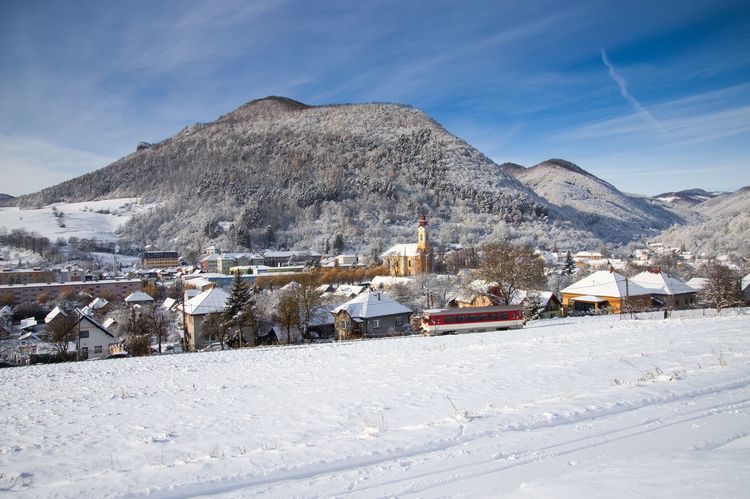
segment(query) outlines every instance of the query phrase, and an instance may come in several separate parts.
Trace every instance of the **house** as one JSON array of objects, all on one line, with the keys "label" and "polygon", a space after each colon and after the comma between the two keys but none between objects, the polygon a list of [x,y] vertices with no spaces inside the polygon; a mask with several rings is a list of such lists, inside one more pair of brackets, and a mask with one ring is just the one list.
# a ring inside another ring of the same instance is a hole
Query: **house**
[{"label": "house", "polygon": [[387,289],[395,285],[408,285],[413,282],[413,278],[407,277],[386,276],[382,276],[378,275],[373,277],[370,283],[371,288],[376,289]]},{"label": "house", "polygon": [[204,272],[211,273],[216,273],[218,266],[218,261],[221,255],[217,253],[210,253],[201,260],[201,267]]},{"label": "house", "polygon": [[[77,317],[72,336],[80,360],[102,358],[110,353],[110,347],[118,344],[117,338],[105,326],[101,324],[95,319],[87,315],[81,309],[77,309],[73,312]],[[64,311],[56,306],[45,318],[45,323],[48,325],[66,315]]]},{"label": "house", "polygon": [[744,276],[741,280],[741,289],[743,301],[750,306],[750,274]]},{"label": "house", "polygon": [[126,297],[124,301],[131,306],[138,304],[139,305],[154,304],[154,298],[142,291],[135,291]]},{"label": "house", "polygon": [[182,307],[184,324],[186,331],[186,339],[190,350],[199,350],[214,341],[218,341],[218,339],[208,335],[204,335],[202,331],[202,324],[208,314],[215,313],[223,313],[226,307],[226,302],[229,296],[227,292],[220,288],[214,287],[200,293],[186,301]]},{"label": "house", "polygon": [[331,313],[334,317],[334,324],[337,340],[345,340],[366,337],[379,337],[396,335],[405,332],[409,326],[409,321],[412,311],[396,301],[384,292],[376,291],[368,291],[357,296],[351,300],[333,309]]},{"label": "house", "polygon": [[683,309],[696,305],[697,301],[697,291],[680,280],[661,272],[661,269],[657,267],[652,271],[645,271],[638,274],[631,278],[631,281],[651,291],[652,305],[659,307],[667,307],[673,309]]},{"label": "house", "polygon": [[416,244],[408,243],[396,244],[380,255],[388,271],[391,276],[409,276],[424,273],[432,273],[433,258],[432,249],[429,241],[427,229],[427,220],[425,215],[421,215],[418,223]]},{"label": "house", "polygon": [[86,293],[95,296],[107,296],[113,300],[122,300],[125,296],[142,287],[143,283],[140,279],[127,279],[123,280],[105,280],[76,282],[24,284],[10,285],[0,285],[0,295],[9,295],[13,297],[15,304],[36,302],[41,298],[45,300],[56,300],[66,294],[73,293],[77,294]]},{"label": "house", "polygon": [[610,268],[610,270],[595,272],[587,277],[561,290],[562,296],[563,314],[567,315],[572,312],[585,313],[608,311],[615,313],[621,313],[625,308],[644,309],[651,307],[651,291],[646,289]]},{"label": "house", "polygon": [[93,318],[84,314],[79,310],[75,310],[79,317],[76,328],[77,346],[80,359],[91,359],[102,358],[110,354],[110,348],[118,344],[117,338],[101,324]]},{"label": "house", "polygon": [[263,264],[270,267],[274,267],[297,264],[318,265],[323,255],[311,249],[306,250],[301,250],[289,251],[285,250],[277,251],[266,251],[263,255]]},{"label": "house", "polygon": [[500,305],[497,298],[496,283],[489,283],[483,280],[473,280],[465,289],[454,295],[447,298],[446,303],[448,308],[486,307]]},{"label": "house", "polygon": [[562,303],[553,292],[547,291],[535,291],[517,290],[511,302],[512,305],[522,305],[525,309],[529,309],[533,307],[533,313],[537,314],[527,318],[531,319],[535,318],[546,319],[562,316]]}]

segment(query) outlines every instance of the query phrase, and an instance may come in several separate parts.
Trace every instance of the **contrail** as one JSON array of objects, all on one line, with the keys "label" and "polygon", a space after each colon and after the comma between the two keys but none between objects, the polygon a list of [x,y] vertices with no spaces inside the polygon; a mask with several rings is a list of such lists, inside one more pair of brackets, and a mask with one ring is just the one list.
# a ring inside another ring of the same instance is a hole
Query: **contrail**
[{"label": "contrail", "polygon": [[651,114],[644,108],[638,102],[628,91],[626,82],[616,71],[614,67],[610,62],[604,49],[601,49],[601,54],[603,62],[608,68],[609,74],[619,87],[620,93],[631,105],[636,111],[639,116],[647,122],[651,124],[663,133],[667,133],[663,126],[655,120]]}]

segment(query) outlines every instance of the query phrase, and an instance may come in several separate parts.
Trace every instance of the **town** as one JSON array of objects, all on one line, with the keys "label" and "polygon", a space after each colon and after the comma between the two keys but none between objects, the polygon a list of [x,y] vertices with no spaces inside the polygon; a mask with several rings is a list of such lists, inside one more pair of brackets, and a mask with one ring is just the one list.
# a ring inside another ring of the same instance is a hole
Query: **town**
[{"label": "town", "polygon": [[[750,276],[728,256],[711,258],[652,242],[623,259],[601,251],[546,251],[502,241],[489,242],[476,248],[439,245],[430,238],[427,218],[423,213],[415,225],[414,242],[397,243],[373,259],[357,254],[325,255],[311,249],[232,253],[210,245],[196,262],[188,262],[176,251],[147,247],[133,268],[87,269],[76,263],[29,268],[5,267],[0,271],[0,355],[5,366],[250,347],[266,345],[339,341],[404,335],[488,331],[520,326],[534,319],[586,315],[621,314],[624,318],[637,312],[661,311],[666,319],[673,310],[709,308],[719,314],[721,309],[750,303]],[[517,322],[503,323],[499,312],[518,313]]]}]

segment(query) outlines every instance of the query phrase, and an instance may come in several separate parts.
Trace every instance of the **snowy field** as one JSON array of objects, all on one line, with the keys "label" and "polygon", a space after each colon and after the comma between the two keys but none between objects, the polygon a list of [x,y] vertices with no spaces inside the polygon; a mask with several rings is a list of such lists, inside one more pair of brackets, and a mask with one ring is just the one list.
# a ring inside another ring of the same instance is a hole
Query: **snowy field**
[{"label": "snowy field", "polygon": [[517,331],[428,338],[414,337],[309,346],[281,347],[6,369],[0,370],[0,493],[13,497],[314,497],[318,496],[397,497],[747,497],[750,476],[750,314],[732,316],[638,320],[587,318],[541,321]]},{"label": "snowy field", "polygon": [[[75,203],[57,203],[38,209],[20,209],[16,207],[0,207],[0,226],[10,231],[14,229],[25,229],[30,232],[35,232],[48,238],[53,242],[61,237],[66,240],[71,237],[96,239],[104,241],[117,241],[116,230],[134,215],[150,209],[153,205],[139,204],[139,198],[120,198],[116,199]],[[54,215],[53,207],[64,214],[60,219]],[[59,227],[58,220],[62,220],[66,227]]]}]

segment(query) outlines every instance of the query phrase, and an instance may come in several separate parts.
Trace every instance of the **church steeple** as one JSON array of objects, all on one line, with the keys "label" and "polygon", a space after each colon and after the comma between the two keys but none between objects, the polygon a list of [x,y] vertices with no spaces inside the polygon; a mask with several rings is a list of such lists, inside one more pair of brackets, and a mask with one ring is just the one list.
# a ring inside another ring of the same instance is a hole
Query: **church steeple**
[{"label": "church steeple", "polygon": [[427,229],[427,220],[425,215],[421,214],[419,219],[418,228],[418,242],[417,249],[422,252],[427,252],[429,248],[428,236]]}]

